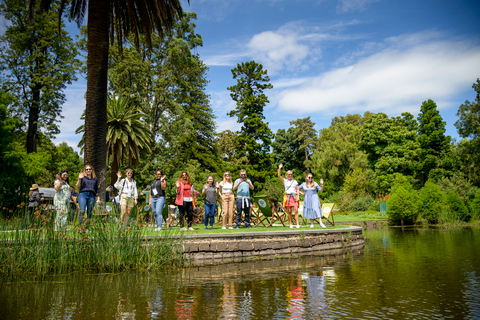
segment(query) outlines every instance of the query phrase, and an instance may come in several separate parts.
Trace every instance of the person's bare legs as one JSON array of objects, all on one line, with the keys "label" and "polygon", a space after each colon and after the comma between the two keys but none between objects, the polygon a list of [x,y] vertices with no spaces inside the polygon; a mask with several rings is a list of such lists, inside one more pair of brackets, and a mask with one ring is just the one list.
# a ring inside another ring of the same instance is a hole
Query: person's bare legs
[{"label": "person's bare legs", "polygon": [[287,207],[289,206],[285,207],[285,209],[287,213],[288,218],[290,227],[292,227],[292,220],[291,207]]},{"label": "person's bare legs", "polygon": [[299,217],[298,210],[298,206],[294,206],[296,207],[293,207],[295,215],[296,224],[298,227],[299,223]]},{"label": "person's bare legs", "polygon": [[132,207],[128,207],[126,208],[127,210],[126,209],[125,221],[124,226],[127,226],[128,225],[129,217]]},{"label": "person's bare legs", "polygon": [[121,208],[121,212],[119,222],[119,227],[121,227],[124,219],[125,214],[127,210],[127,209],[126,205],[122,205]]}]

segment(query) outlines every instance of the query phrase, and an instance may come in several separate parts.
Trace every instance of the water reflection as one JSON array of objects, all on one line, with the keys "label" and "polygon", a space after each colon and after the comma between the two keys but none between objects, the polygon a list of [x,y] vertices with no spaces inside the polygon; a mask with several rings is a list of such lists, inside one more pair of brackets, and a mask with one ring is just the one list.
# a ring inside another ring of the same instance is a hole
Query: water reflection
[{"label": "water reflection", "polygon": [[2,319],[345,319],[476,319],[480,313],[480,233],[478,229],[459,228],[455,229],[410,229],[374,230],[366,233],[366,245],[364,249],[345,252],[338,252],[334,255],[293,257],[263,261],[255,261],[213,266],[197,267],[168,273],[148,274],[134,273],[114,275],[72,275],[52,278],[49,282],[21,282],[2,284],[0,314]]}]

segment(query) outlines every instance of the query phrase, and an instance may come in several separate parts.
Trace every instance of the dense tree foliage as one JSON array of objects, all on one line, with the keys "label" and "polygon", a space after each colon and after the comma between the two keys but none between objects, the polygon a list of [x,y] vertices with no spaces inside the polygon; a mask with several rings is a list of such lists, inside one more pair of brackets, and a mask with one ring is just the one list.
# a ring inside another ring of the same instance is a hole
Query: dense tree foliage
[{"label": "dense tree foliage", "polygon": [[391,220],[402,225],[407,224],[412,224],[416,222],[418,215],[418,197],[417,193],[405,177],[401,174],[396,174],[393,186],[391,192],[391,197],[387,201],[388,209],[387,213]]},{"label": "dense tree foliage", "polygon": [[25,142],[27,153],[36,152],[39,132],[41,129],[49,137],[59,133],[58,123],[62,117],[61,108],[65,100],[64,92],[66,85],[77,79],[75,74],[80,65],[80,61],[76,57],[78,53],[77,46],[66,31],[63,22],[59,25],[57,19],[59,8],[56,4],[49,13],[31,15],[28,7],[23,0],[5,0],[0,3],[0,14],[10,21],[4,35],[0,36],[0,70],[2,70],[3,84],[3,89],[16,97],[9,110],[13,115],[19,118],[27,133]]},{"label": "dense tree foliage", "polygon": [[252,175],[255,175],[254,183],[257,183],[257,187],[261,187],[269,175],[268,171],[272,168],[272,156],[270,152],[271,142],[273,135],[267,123],[263,121],[265,118],[263,114],[265,105],[269,102],[264,90],[273,88],[267,75],[267,70],[264,70],[262,65],[252,61],[237,64],[236,68],[232,69],[233,78],[237,80],[237,84],[227,88],[231,93],[231,97],[236,103],[236,108],[227,114],[231,117],[237,117],[237,122],[242,124],[241,130],[235,138],[235,143],[238,149],[237,152],[240,157],[247,156],[247,161],[245,164]]}]

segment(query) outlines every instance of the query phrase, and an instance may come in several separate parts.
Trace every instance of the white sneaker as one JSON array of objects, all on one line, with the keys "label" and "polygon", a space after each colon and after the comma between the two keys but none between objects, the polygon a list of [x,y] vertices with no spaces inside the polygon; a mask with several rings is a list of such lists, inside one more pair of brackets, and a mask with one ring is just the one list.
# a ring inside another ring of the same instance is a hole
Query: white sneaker
[{"label": "white sneaker", "polygon": [[234,229],[234,228],[230,226],[230,227],[227,228],[229,229]]},{"label": "white sneaker", "polygon": [[223,230],[226,230],[226,227],[222,227]]},{"label": "white sneaker", "polygon": [[179,229],[181,230],[179,231],[187,231],[187,228],[183,227]]},{"label": "white sneaker", "polygon": [[297,223],[296,228],[300,228],[300,227]]},{"label": "white sneaker", "polygon": [[161,227],[157,227],[157,229],[156,227],[154,231],[160,231],[163,229]]},{"label": "white sneaker", "polygon": [[310,228],[314,228],[314,224],[312,224],[311,223]]},{"label": "white sneaker", "polygon": [[290,225],[290,228],[293,228],[293,225]]},{"label": "white sneaker", "polygon": [[193,231],[195,230],[191,227],[189,227],[188,229],[189,231]]},{"label": "white sneaker", "polygon": [[322,228],[326,228],[326,227],[321,221],[320,224]]}]

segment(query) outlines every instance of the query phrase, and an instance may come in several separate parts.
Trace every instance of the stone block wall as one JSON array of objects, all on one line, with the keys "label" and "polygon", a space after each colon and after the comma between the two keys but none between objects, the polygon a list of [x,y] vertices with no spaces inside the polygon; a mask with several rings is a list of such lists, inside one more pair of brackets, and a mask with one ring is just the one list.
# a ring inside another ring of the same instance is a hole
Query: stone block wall
[{"label": "stone block wall", "polygon": [[179,247],[188,264],[193,265],[205,265],[250,259],[266,258],[279,255],[291,255],[306,254],[320,251],[344,249],[362,246],[364,245],[364,239],[361,227],[352,226],[348,228],[336,229],[316,229],[276,231],[268,232],[256,232],[188,235],[184,236]]}]

